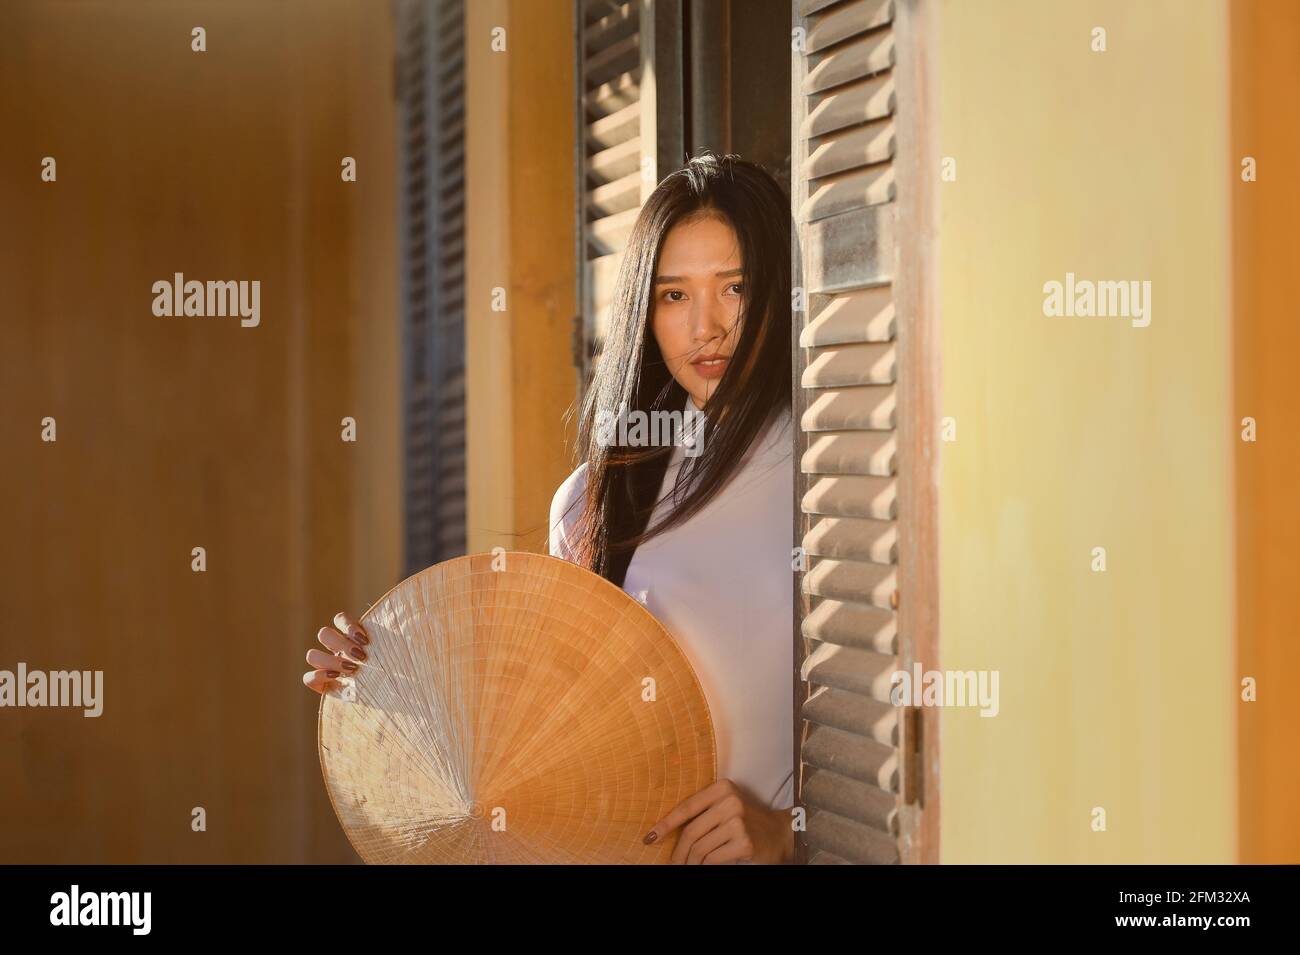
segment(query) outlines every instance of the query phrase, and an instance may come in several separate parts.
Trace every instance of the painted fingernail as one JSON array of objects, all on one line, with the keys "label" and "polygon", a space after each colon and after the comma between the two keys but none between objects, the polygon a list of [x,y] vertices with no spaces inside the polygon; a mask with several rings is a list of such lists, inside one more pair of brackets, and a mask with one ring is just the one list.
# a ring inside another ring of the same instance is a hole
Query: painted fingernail
[{"label": "painted fingernail", "polygon": [[364,661],[367,655],[365,651],[359,647],[349,647],[348,652],[353,658],[360,661]]},{"label": "painted fingernail", "polygon": [[352,630],[351,637],[357,642],[363,645],[368,645],[370,641],[369,636],[362,630],[358,626]]},{"label": "painted fingernail", "polygon": [[657,839],[657,834],[653,829],[650,833],[645,836],[643,840],[644,844],[648,845],[654,843]]},{"label": "painted fingernail", "polygon": [[356,671],[358,668],[357,664],[347,661],[345,661],[341,664],[345,671],[351,672]]},{"label": "painted fingernail", "polygon": [[339,671],[326,671],[327,677],[331,679],[337,679],[340,675]]}]

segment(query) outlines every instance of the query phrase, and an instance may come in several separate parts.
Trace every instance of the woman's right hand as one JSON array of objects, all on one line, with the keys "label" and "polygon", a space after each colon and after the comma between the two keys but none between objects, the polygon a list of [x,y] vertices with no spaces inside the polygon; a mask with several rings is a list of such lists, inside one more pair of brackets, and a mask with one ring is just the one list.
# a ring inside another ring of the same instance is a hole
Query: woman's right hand
[{"label": "woman's right hand", "polygon": [[314,668],[303,676],[304,684],[321,695],[333,688],[340,677],[354,676],[360,665],[368,659],[368,652],[365,648],[371,640],[360,624],[341,611],[334,618],[334,627],[324,627],[318,630],[317,639],[329,652],[311,648],[306,655],[306,660]]}]

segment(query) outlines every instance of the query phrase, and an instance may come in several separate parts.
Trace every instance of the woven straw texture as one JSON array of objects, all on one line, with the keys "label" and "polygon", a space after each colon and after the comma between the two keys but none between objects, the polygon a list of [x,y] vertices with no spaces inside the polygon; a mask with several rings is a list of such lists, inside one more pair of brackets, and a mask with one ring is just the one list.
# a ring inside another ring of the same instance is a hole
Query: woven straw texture
[{"label": "woven straw texture", "polygon": [[[317,736],[324,779],[337,816],[358,854],[368,863],[660,863],[668,861],[677,833],[657,845],[643,846],[642,836],[678,802],[715,781],[716,763],[713,730],[703,691],[688,661],[655,617],[616,586],[575,564],[532,553],[467,556],[435,565],[404,581],[371,607],[360,620],[371,638],[369,657],[352,680],[321,698]],[[647,678],[653,680],[653,700],[648,702]]]}]

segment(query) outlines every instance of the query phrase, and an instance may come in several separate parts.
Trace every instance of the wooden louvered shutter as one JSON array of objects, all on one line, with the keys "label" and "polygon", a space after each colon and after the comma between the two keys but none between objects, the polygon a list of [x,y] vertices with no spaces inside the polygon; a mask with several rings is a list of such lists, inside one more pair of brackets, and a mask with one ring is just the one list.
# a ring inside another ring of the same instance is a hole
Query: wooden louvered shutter
[{"label": "wooden louvered shutter", "polygon": [[604,339],[615,279],[632,225],[644,201],[661,179],[684,161],[682,89],[681,0],[576,0],[578,119],[578,206],[580,345],[575,357],[583,384],[589,377],[591,362]]},{"label": "wooden louvered shutter", "polygon": [[796,700],[800,743],[800,803],[808,810],[801,861],[817,863],[890,863],[917,858],[918,792],[924,776],[918,741],[919,713],[890,703],[891,674],[914,658],[912,637],[899,622],[900,561],[914,560],[918,538],[910,516],[930,487],[928,456],[914,453],[919,418],[908,419],[903,406],[916,407],[903,380],[919,363],[905,345],[916,317],[901,308],[899,234],[917,225],[900,211],[901,126],[914,118],[901,116],[900,39],[893,0],[794,0],[795,36],[803,29],[804,50],[795,49],[793,67],[792,196],[796,233],[795,267],[808,298],[796,345],[796,408],[801,422],[797,528],[808,562],[798,594],[801,691]]},{"label": "wooden louvered shutter", "polygon": [[466,551],[465,371],[464,366],[464,53],[463,0],[401,0],[397,8],[399,49],[397,67],[400,137],[404,443],[405,449],[405,567],[408,574]]}]

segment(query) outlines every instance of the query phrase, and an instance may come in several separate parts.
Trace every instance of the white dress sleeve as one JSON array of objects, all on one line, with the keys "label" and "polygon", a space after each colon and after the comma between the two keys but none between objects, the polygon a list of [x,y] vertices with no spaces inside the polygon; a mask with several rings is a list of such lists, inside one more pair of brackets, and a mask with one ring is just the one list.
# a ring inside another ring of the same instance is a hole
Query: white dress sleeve
[{"label": "white dress sleeve", "polygon": [[552,499],[549,515],[548,553],[552,556],[574,563],[573,532],[581,512],[585,490],[586,463],[583,463],[560,485]]}]

